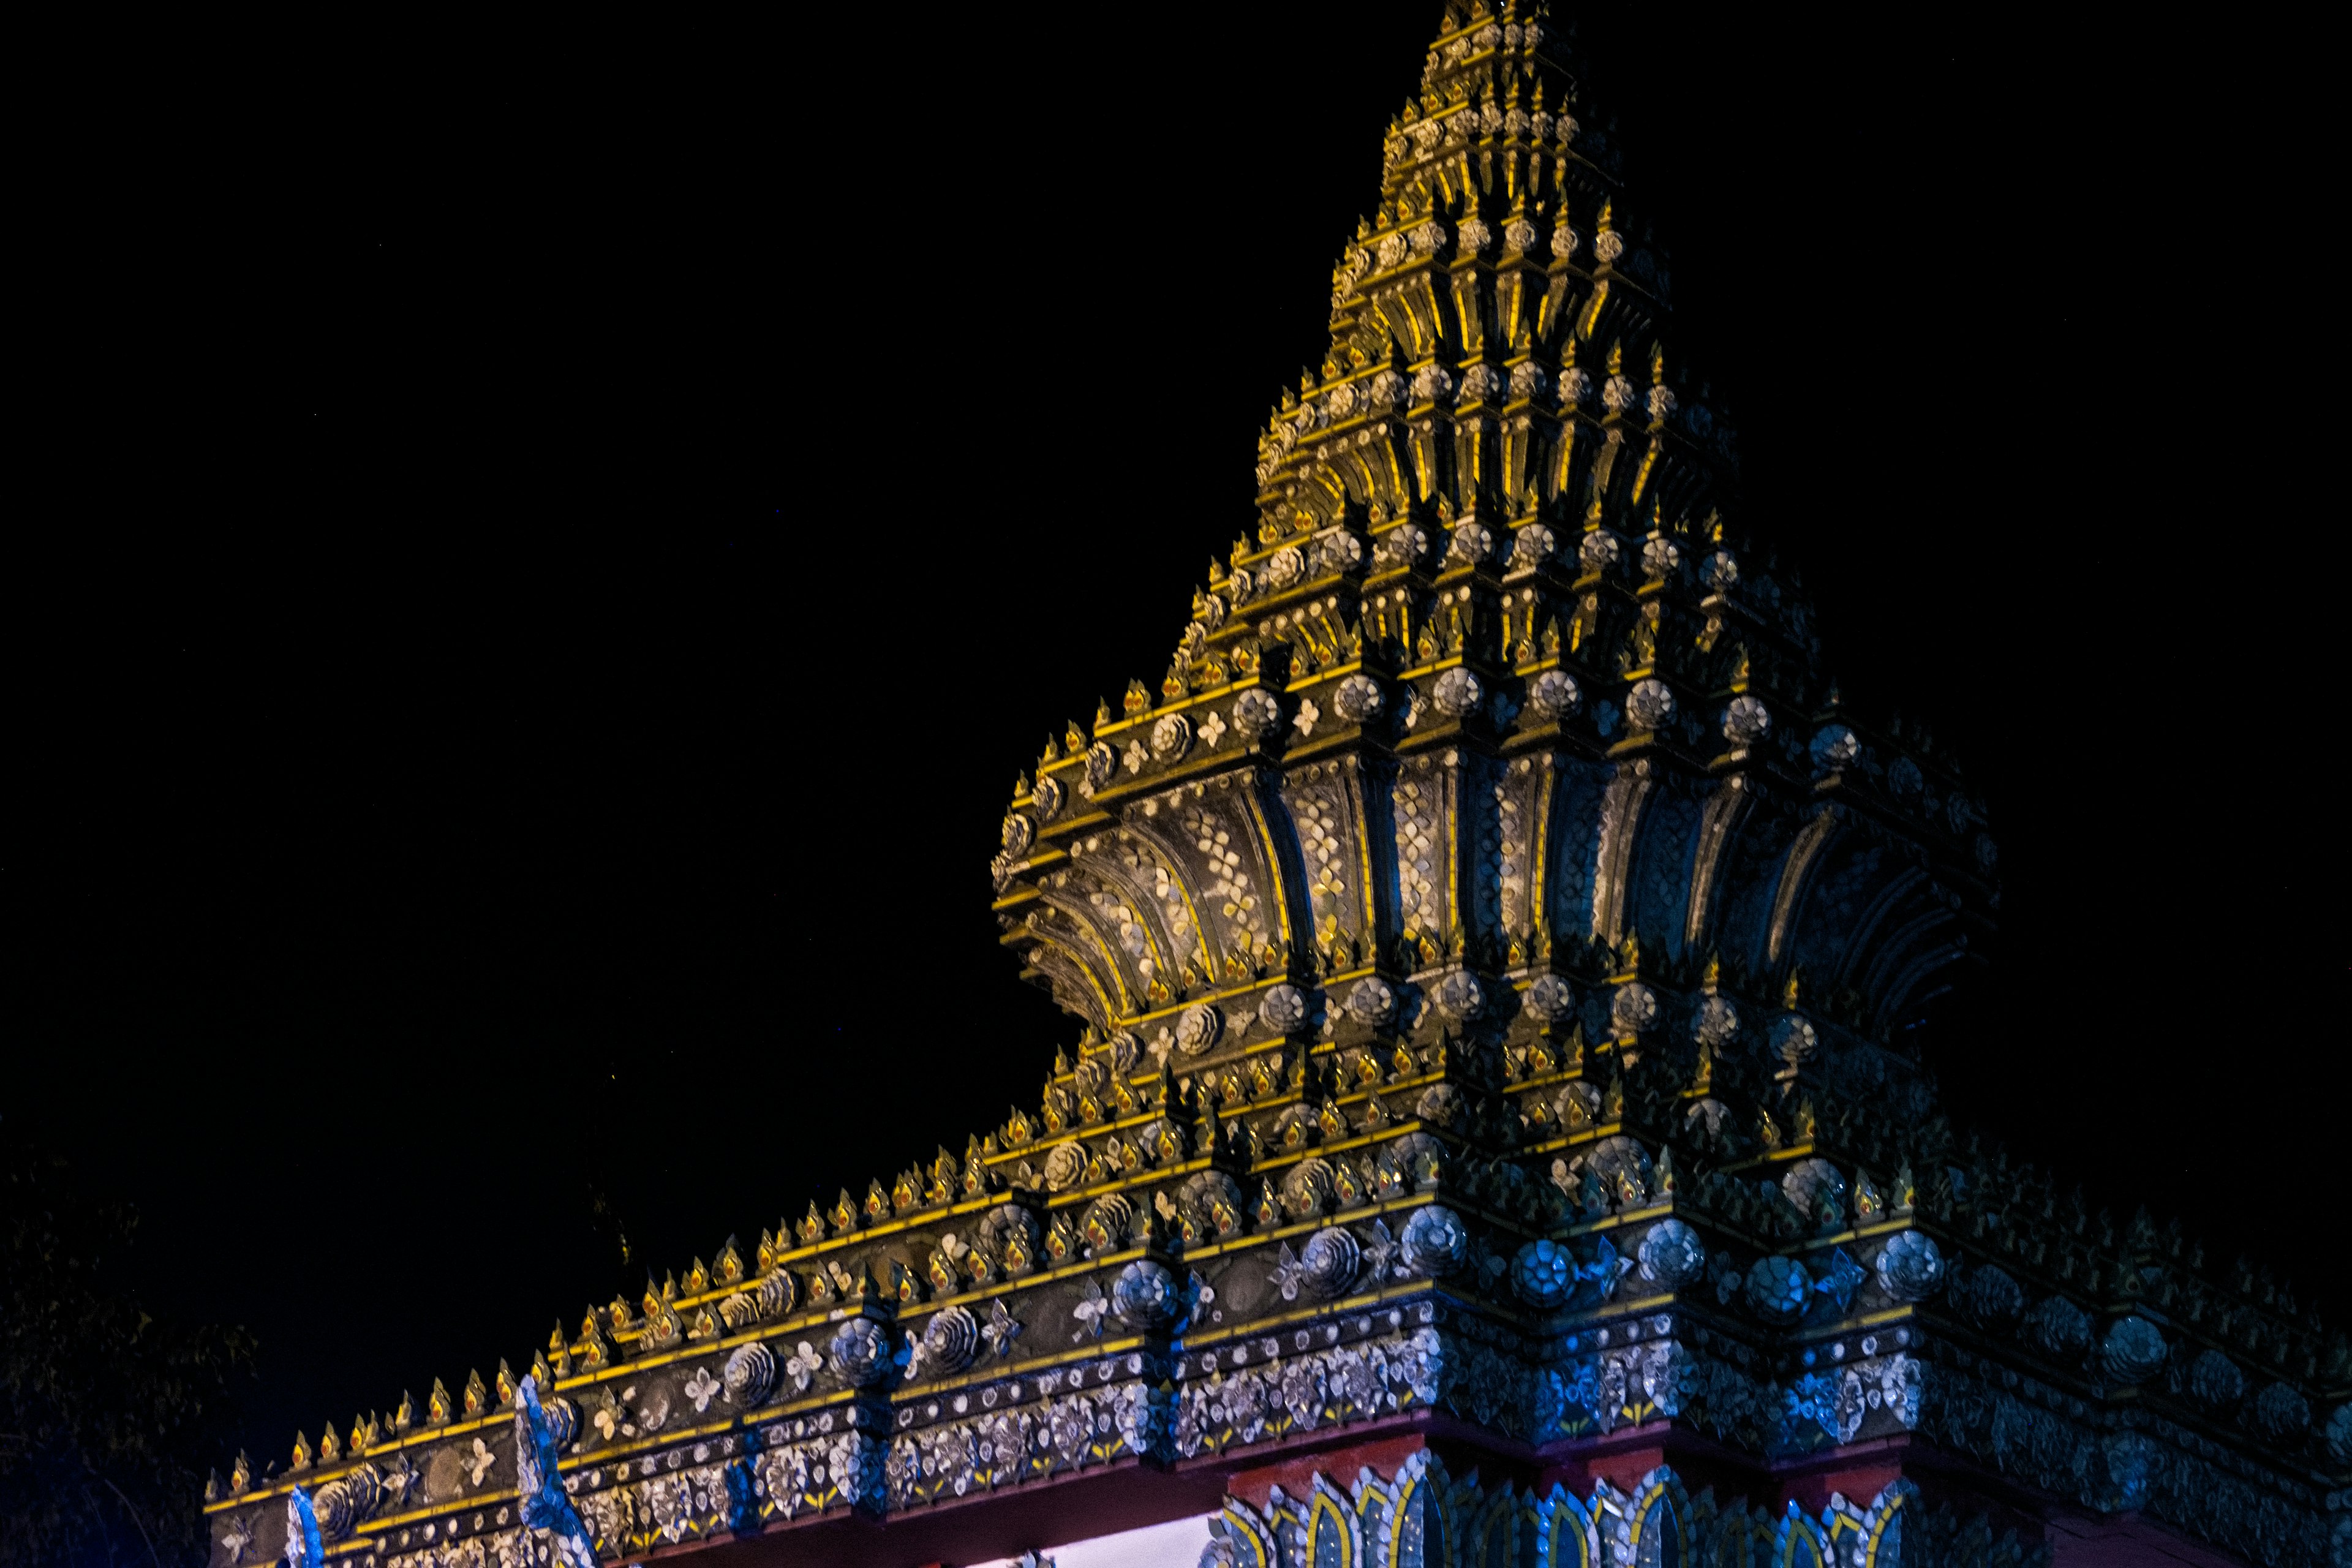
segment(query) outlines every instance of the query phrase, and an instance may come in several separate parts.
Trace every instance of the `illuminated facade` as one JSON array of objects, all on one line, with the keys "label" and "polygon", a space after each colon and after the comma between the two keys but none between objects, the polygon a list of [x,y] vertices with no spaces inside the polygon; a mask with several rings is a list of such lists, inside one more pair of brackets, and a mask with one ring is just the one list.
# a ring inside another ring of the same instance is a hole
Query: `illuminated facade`
[{"label": "illuminated facade", "polygon": [[353,1568],[436,1568],[709,1552],[713,1562],[974,1563],[1198,1517],[1209,1563],[1323,1568],[1641,1564],[1648,1568],[2163,1561],[2347,1563],[2352,1436],[2347,1351],[2255,1279],[2213,1271],[2176,1230],[2087,1213],[2045,1173],[1985,1154],[1941,1119],[1906,1033],[1974,959],[2000,901],[1980,805],[1924,735],[1844,711],[1822,672],[1808,605],[1745,519],[1728,431],[1681,369],[1664,267],[1632,222],[1615,152],[1537,5],[1456,0],[1388,145],[1380,200],[1333,276],[1329,354],[1268,423],[1249,529],[1202,589],[1164,677],[1048,744],[1009,807],[992,875],[1005,944],[1083,1025],[1036,1099],[980,1135],[558,1330],[524,1379],[509,1371],[329,1434],[269,1481],[243,1458],[211,1499],[215,1568],[316,1552]]}]

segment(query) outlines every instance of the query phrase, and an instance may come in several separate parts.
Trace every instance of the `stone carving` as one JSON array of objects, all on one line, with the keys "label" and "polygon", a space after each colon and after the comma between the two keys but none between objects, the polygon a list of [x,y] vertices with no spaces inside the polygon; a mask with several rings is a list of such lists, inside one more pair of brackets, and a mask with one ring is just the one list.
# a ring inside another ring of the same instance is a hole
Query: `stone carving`
[{"label": "stone carving", "polygon": [[1737,1008],[1727,1000],[1719,996],[1707,996],[1700,1005],[1694,1016],[1693,1037],[1701,1044],[1712,1048],[1719,1048],[1728,1044],[1740,1027]]},{"label": "stone carving", "polygon": [[1615,536],[1604,531],[1595,530],[1585,534],[1580,545],[1580,563],[1587,574],[1605,573],[1614,567],[1622,555],[1622,545]]}]

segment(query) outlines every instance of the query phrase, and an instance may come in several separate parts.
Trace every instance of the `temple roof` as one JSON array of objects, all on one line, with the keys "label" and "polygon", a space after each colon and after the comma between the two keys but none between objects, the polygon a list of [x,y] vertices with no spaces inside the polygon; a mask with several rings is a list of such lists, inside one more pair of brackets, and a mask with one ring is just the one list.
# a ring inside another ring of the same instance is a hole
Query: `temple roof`
[{"label": "temple roof", "polygon": [[[1003,943],[1080,1025],[1045,1084],[978,1090],[1015,1104],[967,1142],[867,1178],[664,1282],[558,1321],[530,1368],[599,1552],[640,1552],[691,1535],[921,1508],[1128,1458],[1173,1464],[1276,1441],[1293,1426],[1386,1420],[1472,1398],[1443,1368],[1489,1357],[1517,1392],[1476,1418],[1538,1446],[1649,1419],[1687,1418],[1730,1446],[1778,1453],[1917,1429],[1924,1366],[2021,1365],[2079,1423],[2151,1399],[2200,1442],[2287,1468],[2314,1461],[2312,1401],[2352,1374],[2342,1347],[2253,1278],[2216,1279],[2177,1232],[2115,1222],[1945,1126],[1907,1031],[1978,955],[1998,911],[1997,855],[1979,800],[1922,733],[1849,713],[1826,672],[1809,605],[1745,510],[1729,431],[1672,341],[1669,271],[1541,5],[1450,5],[1416,96],[1388,131],[1377,202],[1333,271],[1329,353],[1278,405],[1259,441],[1256,507],[1199,590],[1164,674],[1048,742],[1010,802],[990,871]],[[331,1501],[332,1552],[415,1552],[423,1526],[498,1500],[519,1374],[499,1372],[296,1445],[294,1471]],[[1711,1405],[1594,1393],[1594,1360],[1627,1323],[1724,1371]],[[1312,1391],[1255,1420],[1230,1390],[1276,1325],[1322,1361]],[[223,1531],[273,1529],[246,1504],[285,1489],[242,1458],[212,1503]],[[1849,1409],[1808,1370],[1819,1351],[1893,1391]],[[1019,1459],[981,1459],[977,1424],[1018,1415]],[[663,1516],[656,1458],[698,1482]],[[1089,1375],[1088,1437],[1056,1426]],[[2107,1458],[2080,1486],[2129,1500]]]}]

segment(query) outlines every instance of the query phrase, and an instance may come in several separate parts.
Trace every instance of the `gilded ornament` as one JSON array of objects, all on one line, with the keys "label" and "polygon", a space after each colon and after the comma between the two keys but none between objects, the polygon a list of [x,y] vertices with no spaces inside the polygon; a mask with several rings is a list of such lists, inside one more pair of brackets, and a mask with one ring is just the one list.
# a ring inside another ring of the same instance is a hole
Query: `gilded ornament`
[{"label": "gilded ornament", "polygon": [[1676,707],[1672,691],[1662,682],[1651,677],[1635,683],[1625,698],[1625,710],[1629,721],[1636,730],[1652,731],[1659,729],[1671,720]]},{"label": "gilded ornament", "polygon": [[1383,698],[1379,682],[1359,672],[1344,679],[1334,692],[1333,704],[1340,718],[1351,723],[1361,724],[1376,717],[1382,707]]},{"label": "gilded ornament", "polygon": [[1004,817],[1002,827],[1002,842],[1003,852],[1009,857],[1016,858],[1025,854],[1033,839],[1034,825],[1026,815],[1013,812]]},{"label": "gilded ornament", "polygon": [[1555,669],[1544,672],[1537,677],[1528,688],[1528,704],[1541,718],[1556,721],[1573,715],[1581,703],[1581,693],[1574,679],[1565,672]]},{"label": "gilded ornament", "polygon": [[1861,742],[1853,731],[1845,725],[1832,724],[1824,727],[1816,733],[1810,745],[1810,754],[1816,772],[1824,773],[1840,771],[1851,765],[1860,755]]},{"label": "gilded ornament", "polygon": [[1362,1024],[1376,1027],[1386,1025],[1395,1015],[1397,1005],[1396,994],[1387,983],[1372,976],[1367,976],[1355,983],[1347,994],[1343,1006],[1349,1016]]},{"label": "gilded ornament", "polygon": [[1881,1249],[1874,1268],[1879,1288],[1894,1300],[1909,1303],[1924,1300],[1943,1287],[1945,1269],[1944,1258],[1933,1239],[1920,1231],[1905,1230],[1893,1237]]},{"label": "gilded ornament", "polygon": [[1330,1163],[1319,1156],[1309,1156],[1294,1166],[1283,1178],[1280,1193],[1280,1208],[1292,1221],[1317,1217],[1326,1212],[1335,1195],[1336,1188]]},{"label": "gilded ornament", "polygon": [[1316,1232],[1302,1247],[1298,1255],[1304,1283],[1315,1294],[1328,1300],[1344,1295],[1358,1278],[1361,1265],[1361,1249],[1352,1234],[1343,1226],[1329,1226]]},{"label": "gilded ornament", "polygon": [[1661,1005],[1654,991],[1639,982],[1628,982],[1618,986],[1611,1001],[1611,1020],[1613,1028],[1620,1037],[1638,1035],[1653,1027],[1660,1016]]},{"label": "gilded ornament", "polygon": [[1117,768],[1117,756],[1107,742],[1096,742],[1086,751],[1082,791],[1090,795],[1109,782]]},{"label": "gilded ornament", "polygon": [[1263,995],[1258,1011],[1259,1019],[1272,1031],[1285,1033],[1296,1028],[1306,1020],[1308,1011],[1307,996],[1297,986],[1285,983],[1273,986]]},{"label": "gilded ornament", "polygon": [[1444,1016],[1458,1024],[1467,1023],[1478,1017],[1484,1010],[1486,997],[1484,989],[1475,976],[1467,970],[1454,970],[1440,980],[1431,992],[1431,1000]]},{"label": "gilded ornament", "polygon": [[919,1344],[921,1376],[940,1375],[961,1372],[972,1362],[980,1343],[980,1324],[972,1313],[962,1306],[950,1306],[934,1313],[926,1324]]},{"label": "gilded ornament", "polygon": [[1118,1274],[1111,1293],[1112,1307],[1119,1320],[1132,1327],[1148,1329],[1162,1327],[1173,1322],[1181,1313],[1181,1296],[1171,1274],[1163,1265],[1148,1258],[1129,1263]]},{"label": "gilded ornament", "polygon": [[772,1352],[764,1344],[755,1342],[740,1346],[730,1353],[722,1369],[720,1384],[727,1399],[739,1409],[749,1409],[762,1402],[775,1383],[776,1364]]},{"label": "gilded ornament", "polygon": [[1216,1043],[1223,1026],[1223,1017],[1219,1009],[1212,1004],[1199,1003],[1187,1007],[1179,1017],[1175,1029],[1174,1038],[1177,1048],[1189,1056],[1197,1056],[1212,1048]]},{"label": "gilded ornament", "polygon": [[1734,698],[1726,710],[1721,728],[1724,737],[1736,745],[1748,746],[1762,739],[1771,729],[1771,717],[1765,704],[1757,697],[1744,694]]},{"label": "gilded ornament", "polygon": [[757,1289],[758,1313],[762,1319],[774,1320],[789,1314],[796,1304],[798,1294],[797,1281],[790,1270],[777,1267],[761,1278]]},{"label": "gilded ornament", "polygon": [[1049,1191],[1061,1192],[1084,1184],[1088,1160],[1087,1151],[1083,1143],[1070,1140],[1057,1145],[1048,1153],[1044,1171],[1045,1183]]},{"label": "gilded ornament", "polygon": [[2025,1337],[2043,1351],[2064,1361],[2079,1355],[2090,1343],[2092,1326],[2089,1317],[2080,1307],[2063,1296],[2052,1296],[2037,1306],[2025,1322]]},{"label": "gilded ornament", "polygon": [[1529,1306],[1547,1310],[1563,1305],[1574,1289],[1577,1275],[1574,1261],[1567,1248],[1549,1239],[1539,1239],[1522,1246],[1511,1262],[1511,1282],[1514,1291]]},{"label": "gilded ornament", "polygon": [[1459,1271],[1469,1257],[1469,1235],[1456,1213],[1439,1205],[1415,1209],[1406,1223],[1400,1242],[1401,1260],[1407,1272],[1435,1278],[1446,1278]]},{"label": "gilded ornament", "polygon": [[2222,1352],[2209,1349],[2198,1355],[2190,1366],[2188,1382],[2190,1394],[2200,1405],[2217,1411],[2234,1407],[2243,1399],[2246,1390],[2246,1379],[2235,1362]]},{"label": "gilded ornament", "polygon": [[1642,1237],[1637,1255],[1642,1276],[1670,1289],[1679,1289],[1697,1280],[1705,1273],[1707,1260],[1705,1245],[1696,1231],[1682,1219],[1669,1218],[1654,1226]]},{"label": "gilded ornament", "polygon": [[1818,1158],[1806,1158],[1790,1166],[1780,1180],[1782,1192],[1796,1213],[1825,1229],[1842,1222],[1848,1213],[1849,1186],[1844,1176],[1832,1162]]},{"label": "gilded ornament", "polygon": [[890,1370],[892,1354],[889,1335],[878,1322],[861,1317],[845,1320],[832,1336],[827,1356],[835,1372],[849,1385],[863,1387],[874,1386],[886,1379]]},{"label": "gilded ornament", "polygon": [[2278,1382],[2267,1385],[2256,1395],[2249,1410],[2250,1424],[2273,1441],[2288,1442],[2301,1437],[2308,1431],[2312,1417],[2308,1402],[2299,1391],[2287,1383]]},{"label": "gilded ornament", "polygon": [[1790,1324],[1804,1315],[1812,1293],[1812,1282],[1802,1264],[1795,1258],[1773,1256],[1759,1258],[1746,1276],[1745,1295],[1751,1309],[1765,1321],[1778,1325]]},{"label": "gilded ornament", "polygon": [[1241,693],[1231,710],[1232,726],[1244,743],[1250,743],[1278,729],[1281,724],[1280,702],[1273,694],[1262,689],[1254,688]]},{"label": "gilded ornament", "polygon": [[1570,1017],[1578,1008],[1573,986],[1563,977],[1554,973],[1546,973],[1536,977],[1529,985],[1524,998],[1525,1010],[1545,1024],[1557,1025]]},{"label": "gilded ornament", "polygon": [[1454,1130],[1459,1123],[1465,1110],[1461,1089],[1449,1082],[1431,1086],[1423,1091],[1415,1106],[1415,1115],[1421,1121],[1442,1129]]},{"label": "gilded ornament", "polygon": [[1092,1254],[1100,1255],[1123,1249],[1128,1245],[1133,1218],[1133,1206],[1126,1197],[1115,1193],[1099,1197],[1087,1208],[1080,1226],[1080,1232]]},{"label": "gilded ornament", "polygon": [[1468,669],[1458,666],[1444,671],[1432,688],[1432,699],[1436,707],[1450,717],[1462,718],[1475,710],[1485,697],[1483,683]]}]

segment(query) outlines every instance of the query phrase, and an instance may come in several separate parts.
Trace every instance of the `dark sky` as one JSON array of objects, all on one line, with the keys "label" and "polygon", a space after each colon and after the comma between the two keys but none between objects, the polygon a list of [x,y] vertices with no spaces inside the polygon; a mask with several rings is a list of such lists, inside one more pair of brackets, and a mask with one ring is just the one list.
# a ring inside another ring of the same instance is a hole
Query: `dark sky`
[{"label": "dark sky", "polygon": [[[1206,560],[1250,522],[1252,442],[1271,400],[1322,352],[1329,266],[1376,191],[1381,131],[1415,81],[1436,5],[1270,8],[1241,24],[1187,9],[915,18],[880,42],[846,14],[803,36],[387,53],[317,44],[311,68],[124,91],[131,134],[94,110],[43,238],[32,458],[47,481],[19,495],[5,579],[10,808],[0,829],[0,1137],[40,1139],[145,1212],[136,1277],[159,1305],[250,1325],[265,1348],[244,1421],[256,1454],[533,1348],[587,1305],[1000,1120],[1076,1034],[995,946],[985,868],[1008,787],[1047,734],[1164,664]],[[1674,255],[1684,358],[1710,373],[1742,430],[1753,524],[1802,563],[1850,697],[1927,717],[1989,795],[2007,879],[2003,951],[1966,1035],[1937,1047],[1954,1102],[2126,1212],[2139,1198],[2329,1294],[2312,1200],[2334,1195],[2347,1000],[2337,697],[2342,570],[2322,235],[2335,195],[2294,37],[2039,32],[2000,18],[1902,13],[1871,22],[1616,8],[1587,20],[1597,91],[1623,119],[1633,223],[1654,221]]]}]

